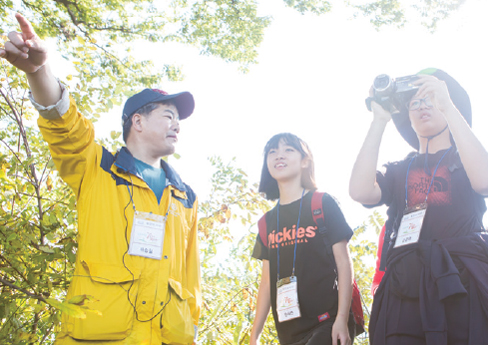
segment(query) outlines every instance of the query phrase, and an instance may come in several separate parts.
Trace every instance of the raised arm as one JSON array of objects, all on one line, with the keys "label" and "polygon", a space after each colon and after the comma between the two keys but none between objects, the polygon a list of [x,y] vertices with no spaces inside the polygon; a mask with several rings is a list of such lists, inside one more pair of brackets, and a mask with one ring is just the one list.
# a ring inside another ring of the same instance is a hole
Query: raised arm
[{"label": "raised arm", "polygon": [[422,76],[416,83],[420,85],[417,95],[420,99],[430,95],[434,105],[444,115],[457,148],[462,162],[473,189],[481,195],[488,196],[488,153],[479,140],[475,135],[459,111],[452,102],[445,82],[432,76]]},{"label": "raised arm", "polygon": [[44,42],[37,36],[30,23],[21,14],[16,14],[16,18],[21,28],[21,32],[10,32],[4,49],[0,49],[0,56],[19,69],[25,72],[31,89],[33,105],[39,112],[38,125],[44,139],[49,145],[53,160],[63,180],[70,185],[76,195],[80,196],[82,181],[92,181],[85,178],[87,171],[93,171],[98,161],[97,157],[101,156],[103,150],[94,143],[94,126],[78,112],[74,100],[70,99],[66,88],[62,87],[52,73],[48,64],[48,53]]},{"label": "raised arm", "polygon": [[349,187],[349,193],[352,199],[361,203],[373,205],[379,202],[381,198],[381,191],[376,181],[376,173],[379,150],[382,137],[387,124],[391,119],[391,115],[379,105],[373,101],[371,105],[374,117],[366,137],[360,150],[352,170]]},{"label": "raised arm", "polygon": [[0,49],[0,56],[19,69],[25,72],[34,98],[36,102],[45,107],[56,104],[61,98],[61,89],[59,83],[52,73],[48,64],[48,55],[46,47],[43,41],[38,37],[29,21],[20,14],[18,12],[15,16],[20,26],[21,32],[10,32],[8,35],[9,40],[5,43],[4,49]]}]

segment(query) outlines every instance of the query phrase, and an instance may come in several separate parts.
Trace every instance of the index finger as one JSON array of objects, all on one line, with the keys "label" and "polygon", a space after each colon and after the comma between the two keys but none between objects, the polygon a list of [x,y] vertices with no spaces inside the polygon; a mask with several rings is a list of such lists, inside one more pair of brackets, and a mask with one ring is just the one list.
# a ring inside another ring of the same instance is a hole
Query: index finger
[{"label": "index finger", "polygon": [[16,13],[15,16],[20,26],[23,36],[24,40],[28,40],[33,38],[36,35],[34,30],[30,22],[19,13]]},{"label": "index finger", "polygon": [[413,82],[414,85],[418,85],[423,84],[428,81],[434,81],[439,79],[434,76],[426,74],[419,74],[417,75],[418,79]]}]

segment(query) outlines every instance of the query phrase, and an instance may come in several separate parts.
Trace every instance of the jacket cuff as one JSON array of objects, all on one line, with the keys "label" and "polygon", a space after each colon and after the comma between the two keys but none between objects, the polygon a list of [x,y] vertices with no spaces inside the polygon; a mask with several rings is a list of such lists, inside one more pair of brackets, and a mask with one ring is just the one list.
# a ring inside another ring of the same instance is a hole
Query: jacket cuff
[{"label": "jacket cuff", "polygon": [[62,91],[61,98],[56,104],[45,107],[36,102],[34,99],[31,91],[29,91],[28,97],[34,107],[39,113],[42,117],[48,120],[55,120],[60,118],[68,111],[70,104],[69,93],[65,85],[58,80],[60,86]]}]

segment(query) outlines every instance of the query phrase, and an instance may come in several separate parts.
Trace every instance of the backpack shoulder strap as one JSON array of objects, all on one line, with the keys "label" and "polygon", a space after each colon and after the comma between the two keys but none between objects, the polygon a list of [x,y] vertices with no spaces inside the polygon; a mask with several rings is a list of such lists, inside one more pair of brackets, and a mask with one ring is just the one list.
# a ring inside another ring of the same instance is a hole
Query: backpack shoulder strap
[{"label": "backpack shoulder strap", "polygon": [[326,229],[324,213],[323,204],[323,197],[325,193],[315,191],[312,197],[311,204],[313,220],[317,226],[318,233],[322,238],[326,248],[327,252],[335,266],[334,256],[331,249],[331,245],[329,243],[326,235],[327,229]]},{"label": "backpack shoulder strap", "polygon": [[326,228],[325,227],[325,223],[323,207],[323,197],[324,193],[319,192],[315,191],[312,196],[311,204],[312,212],[313,219],[318,228],[319,233],[323,236],[325,235]]},{"label": "backpack shoulder strap", "polygon": [[[318,192],[314,192],[312,196],[311,206],[312,210],[312,214],[315,224],[317,225],[320,236],[322,236],[327,252],[335,267],[335,261],[331,247],[328,242],[326,235],[326,230],[323,206],[323,197],[325,193]],[[362,307],[361,295],[359,289],[355,280],[353,280],[353,287],[351,309],[353,313],[356,329],[356,336],[364,332],[364,317]]]},{"label": "backpack shoulder strap", "polygon": [[267,225],[266,222],[266,214],[265,214],[259,219],[258,224],[258,229],[261,240],[266,247],[268,247]]}]

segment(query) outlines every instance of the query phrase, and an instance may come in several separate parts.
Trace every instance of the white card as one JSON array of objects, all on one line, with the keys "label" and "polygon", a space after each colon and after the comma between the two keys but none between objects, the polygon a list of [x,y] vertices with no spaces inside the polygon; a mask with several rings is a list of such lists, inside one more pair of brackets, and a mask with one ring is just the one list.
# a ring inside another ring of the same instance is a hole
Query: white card
[{"label": "white card", "polygon": [[165,218],[162,216],[149,213],[135,211],[128,254],[133,255],[140,256],[148,258],[161,260],[162,255],[162,250],[164,242],[165,226]]},{"label": "white card", "polygon": [[286,321],[297,318],[301,317],[299,306],[296,277],[289,277],[280,280],[277,284],[277,307],[278,321],[281,322]]},{"label": "white card", "polygon": [[422,226],[426,211],[426,207],[421,209],[404,215],[399,228],[397,237],[395,243],[394,248],[418,242]]}]

